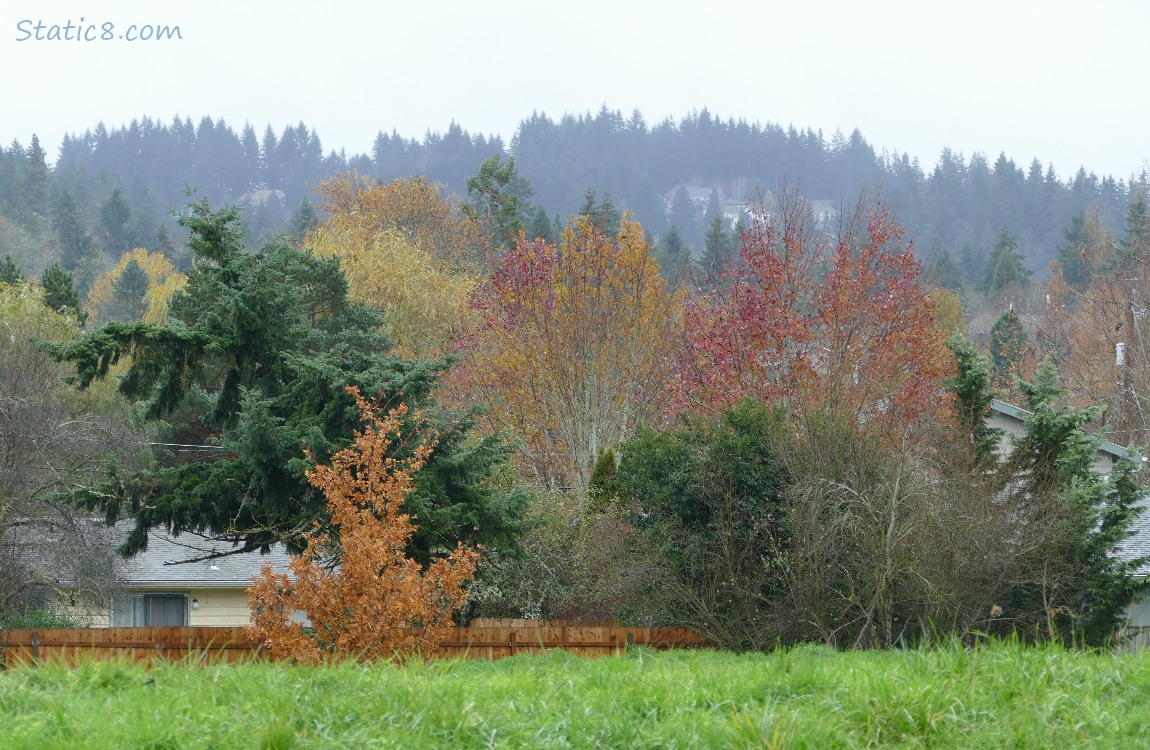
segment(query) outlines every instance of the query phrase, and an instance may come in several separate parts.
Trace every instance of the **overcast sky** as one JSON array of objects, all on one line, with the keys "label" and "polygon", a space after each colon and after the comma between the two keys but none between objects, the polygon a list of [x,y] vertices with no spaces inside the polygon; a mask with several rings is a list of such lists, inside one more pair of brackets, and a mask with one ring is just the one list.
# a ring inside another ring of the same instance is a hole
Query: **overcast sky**
[{"label": "overcast sky", "polygon": [[[519,121],[537,110],[552,116],[598,110],[604,104],[627,115],[637,107],[651,124],[705,107],[718,116],[849,133],[856,126],[877,150],[906,151],[929,171],[945,145],[968,156],[980,150],[993,161],[1001,150],[1024,169],[1034,157],[1066,178],[1079,168],[1123,178],[1141,170],[1150,154],[1150,97],[1146,92],[1150,4],[1141,0],[1096,0],[1092,3],[968,0],[962,3],[892,0],[634,2],[589,0],[559,4],[510,0],[364,3],[290,0],[4,0],[0,9],[3,113],[0,117],[0,144],[38,134],[52,158],[65,132],[81,132],[101,121],[110,127],[147,115],[170,122],[172,115],[223,118],[237,130],[248,120],[260,131],[303,121],[318,132],[325,148],[365,153],[379,130],[417,137],[455,121],[473,133],[500,134],[509,143]],[[35,25],[81,24],[95,38],[110,22],[112,41],[37,41]],[[131,26],[178,26],[182,39],[123,42]]]}]

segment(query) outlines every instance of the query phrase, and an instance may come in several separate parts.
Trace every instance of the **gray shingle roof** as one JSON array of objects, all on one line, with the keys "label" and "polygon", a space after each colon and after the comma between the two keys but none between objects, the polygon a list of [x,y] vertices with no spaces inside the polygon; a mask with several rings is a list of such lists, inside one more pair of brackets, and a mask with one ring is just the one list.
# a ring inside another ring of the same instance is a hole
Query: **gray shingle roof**
[{"label": "gray shingle roof", "polygon": [[[228,552],[234,548],[227,542],[209,541],[200,536],[187,533],[173,537],[160,530],[150,532],[147,550],[123,562],[121,572],[124,583],[129,586],[230,587],[247,586],[260,571],[264,560],[269,561],[276,572],[287,573],[290,556],[282,545],[275,545],[266,556],[256,552],[231,555],[197,562],[181,562],[216,552]],[[125,537],[134,522],[122,521],[116,525],[116,531]]]}]

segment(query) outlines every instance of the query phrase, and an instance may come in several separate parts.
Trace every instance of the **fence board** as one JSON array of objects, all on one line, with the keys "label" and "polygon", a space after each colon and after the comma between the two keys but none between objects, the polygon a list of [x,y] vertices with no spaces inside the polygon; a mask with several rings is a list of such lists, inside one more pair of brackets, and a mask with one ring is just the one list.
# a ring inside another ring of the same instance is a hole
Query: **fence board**
[{"label": "fence board", "polygon": [[[82,659],[119,659],[148,664],[163,660],[172,661],[190,659],[207,663],[230,663],[260,657],[260,649],[242,627],[155,627],[141,628],[12,629],[0,631],[0,666],[57,661],[73,664]],[[515,620],[455,628],[433,654],[435,658],[497,659],[522,653],[537,654],[552,649],[565,649],[578,655],[597,656],[617,653],[631,646],[643,645],[658,649],[705,647],[709,645],[705,638],[685,628],[626,628],[597,624],[591,625]]]}]

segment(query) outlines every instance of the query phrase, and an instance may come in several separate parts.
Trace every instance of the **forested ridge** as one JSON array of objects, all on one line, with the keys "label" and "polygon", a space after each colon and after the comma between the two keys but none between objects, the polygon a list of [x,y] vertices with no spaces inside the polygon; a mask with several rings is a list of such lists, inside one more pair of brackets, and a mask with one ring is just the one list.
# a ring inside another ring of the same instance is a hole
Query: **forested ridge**
[{"label": "forested ridge", "polygon": [[[716,196],[728,205],[752,200],[757,190],[769,192],[792,185],[810,199],[848,205],[861,189],[884,196],[926,260],[945,248],[972,283],[1003,231],[1014,239],[1028,269],[1042,275],[1074,219],[1095,204],[1104,227],[1119,230],[1132,190],[1145,185],[1146,175],[1098,175],[1081,166],[1044,164],[1020,155],[942,152],[932,164],[897,153],[878,152],[857,129],[848,134],[714,116],[704,108],[681,119],[649,123],[638,110],[627,116],[604,107],[598,113],[568,114],[555,118],[537,112],[524,119],[510,141],[468,132],[460,123],[417,139],[379,131],[370,154],[351,154],[323,143],[319,133],[302,122],[277,131],[269,124],[260,132],[249,122],[240,127],[210,118],[141,119],[111,128],[102,123],[62,139],[53,169],[49,169],[45,144],[15,142],[0,150],[0,213],[15,225],[0,230],[0,254],[9,253],[24,267],[36,273],[51,261],[44,246],[67,243],[44,226],[60,195],[68,192],[81,219],[114,263],[122,251],[137,246],[154,247],[159,226],[173,223],[167,211],[183,206],[189,187],[218,206],[248,199],[244,222],[251,237],[262,240],[286,229],[315,184],[349,169],[383,180],[419,174],[463,196],[467,179],[492,154],[514,155],[518,171],[534,191],[530,201],[552,220],[577,212],[589,191],[628,211],[657,237],[673,223],[688,245],[698,253],[710,218],[697,197],[691,209],[673,199],[680,184]],[[117,186],[129,217],[120,228],[104,216]]]}]

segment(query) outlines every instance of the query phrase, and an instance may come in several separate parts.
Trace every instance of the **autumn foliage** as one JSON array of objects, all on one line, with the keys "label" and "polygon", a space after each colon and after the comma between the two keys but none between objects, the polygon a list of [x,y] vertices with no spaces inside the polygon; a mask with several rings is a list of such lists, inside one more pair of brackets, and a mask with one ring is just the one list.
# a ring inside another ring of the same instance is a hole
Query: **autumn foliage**
[{"label": "autumn foliage", "polygon": [[110,318],[117,300],[117,289],[118,283],[131,263],[135,262],[147,277],[147,288],[141,300],[134,300],[141,305],[141,319],[148,323],[162,324],[166,322],[169,303],[175,293],[186,286],[186,277],[177,271],[162,252],[150,252],[143,248],[136,248],[124,254],[114,268],[99,275],[91,286],[86,307],[96,323],[103,322]]},{"label": "autumn foliage", "polygon": [[505,256],[489,283],[476,291],[471,301],[480,321],[464,339],[460,375],[462,390],[489,407],[487,418],[493,427],[513,431],[524,441],[525,469],[542,486],[586,488],[589,472],[600,448],[608,448],[629,436],[636,423],[651,416],[662,393],[661,383],[679,337],[682,297],[667,289],[638,223],[625,218],[616,237],[608,236],[587,217],[572,218],[559,246],[523,238]]},{"label": "autumn foliage", "polygon": [[421,356],[440,354],[468,317],[468,297],[486,266],[485,248],[477,224],[462,214],[457,199],[442,187],[420,178],[398,179],[385,183],[368,180],[351,173],[324,182],[316,192],[328,217],[307,236],[305,245],[317,254],[338,256],[348,281],[350,297],[375,309],[383,319],[383,330],[401,351]]},{"label": "autumn foliage", "polygon": [[837,237],[816,224],[807,203],[789,194],[775,202],[759,206],[750,231],[744,235],[739,269],[723,292],[694,301],[686,310],[686,347],[672,385],[672,411],[716,413],[748,396],[785,405],[795,414],[811,407],[835,409],[857,426],[865,425],[891,435],[919,417],[936,415],[946,407],[943,380],[953,369],[953,358],[945,346],[946,335],[934,321],[935,303],[920,280],[922,270],[909,245],[901,244],[902,232],[884,207],[860,208],[840,225]]},{"label": "autumn foliage", "polygon": [[324,494],[330,511],[333,533],[317,530],[307,535],[307,548],[290,562],[291,576],[273,572],[267,562],[249,591],[253,633],[273,657],[311,663],[342,656],[364,659],[391,659],[410,654],[426,654],[444,639],[452,625],[452,614],[467,601],[466,582],[474,575],[479,552],[461,545],[425,569],[405,555],[405,547],[416,528],[411,518],[400,510],[405,497],[412,490],[413,476],[423,465],[432,447],[424,442],[405,461],[387,455],[407,407],[400,406],[383,414],[351,387],[365,427],[357,431],[352,445],[333,456],[330,465],[318,466],[306,474],[310,483]]}]

